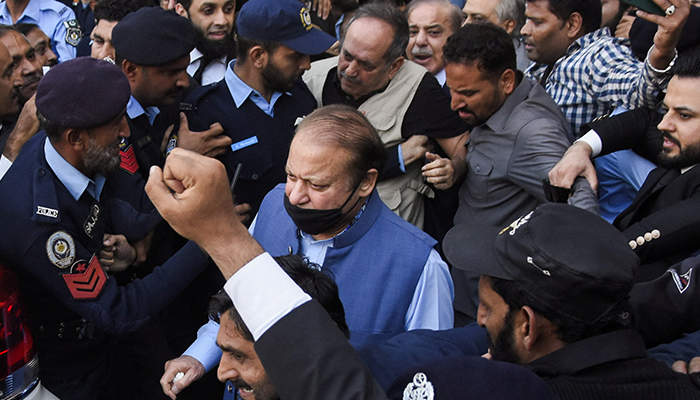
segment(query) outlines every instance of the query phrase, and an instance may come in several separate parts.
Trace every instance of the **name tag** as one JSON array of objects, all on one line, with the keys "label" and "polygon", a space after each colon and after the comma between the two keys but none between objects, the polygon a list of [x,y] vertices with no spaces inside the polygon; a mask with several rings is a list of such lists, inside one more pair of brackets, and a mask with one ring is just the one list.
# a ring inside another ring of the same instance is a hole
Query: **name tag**
[{"label": "name tag", "polygon": [[258,143],[257,135],[252,137],[248,138],[238,142],[231,145],[231,148],[233,152],[255,144]]}]

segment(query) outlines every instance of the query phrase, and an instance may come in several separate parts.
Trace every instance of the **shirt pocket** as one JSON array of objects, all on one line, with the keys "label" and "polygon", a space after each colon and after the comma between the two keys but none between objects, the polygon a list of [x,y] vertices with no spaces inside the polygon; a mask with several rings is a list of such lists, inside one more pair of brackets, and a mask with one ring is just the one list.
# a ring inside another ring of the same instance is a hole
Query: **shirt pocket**
[{"label": "shirt pocket", "polygon": [[493,165],[487,158],[477,154],[474,154],[469,157],[468,163],[467,186],[473,198],[480,199],[485,199],[488,197],[489,185],[489,180],[493,169]]}]

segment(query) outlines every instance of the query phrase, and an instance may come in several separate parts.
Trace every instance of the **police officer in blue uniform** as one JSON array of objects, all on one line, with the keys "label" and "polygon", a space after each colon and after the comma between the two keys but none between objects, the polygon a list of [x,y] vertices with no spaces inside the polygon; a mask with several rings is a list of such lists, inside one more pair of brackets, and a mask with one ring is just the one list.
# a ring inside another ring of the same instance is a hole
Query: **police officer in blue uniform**
[{"label": "police officer in blue uniform", "polygon": [[[109,197],[126,186],[122,179],[128,175],[114,173],[123,161],[119,149],[119,140],[130,135],[124,113],[130,94],[129,82],[120,70],[108,62],[89,58],[79,58],[56,66],[41,82],[37,91],[36,105],[43,130],[28,142],[0,184],[0,226],[4,227],[0,240],[0,260],[18,275],[40,354],[40,376],[45,386],[62,399],[135,398],[123,394],[130,384],[114,368],[116,357],[114,343],[119,336],[135,330],[166,305],[207,266],[207,257],[193,244],[187,245],[168,262],[140,280],[121,286],[103,268],[99,256],[105,233],[121,233],[114,230],[117,221],[123,226],[140,226],[141,221],[127,219],[150,211],[128,206],[138,202],[117,201],[122,207],[116,207]],[[145,233],[134,231],[129,234],[136,237]],[[119,259],[125,247],[116,251]]]},{"label": "police officer in blue uniform", "polygon": [[76,47],[83,36],[74,12],[69,7],[55,0],[29,0],[20,15],[13,15],[10,10],[17,4],[21,3],[21,0],[6,0],[0,4],[0,24],[11,25],[18,23],[33,23],[39,26],[44,33],[51,38],[52,51],[57,54],[59,63],[72,59],[76,57]]}]

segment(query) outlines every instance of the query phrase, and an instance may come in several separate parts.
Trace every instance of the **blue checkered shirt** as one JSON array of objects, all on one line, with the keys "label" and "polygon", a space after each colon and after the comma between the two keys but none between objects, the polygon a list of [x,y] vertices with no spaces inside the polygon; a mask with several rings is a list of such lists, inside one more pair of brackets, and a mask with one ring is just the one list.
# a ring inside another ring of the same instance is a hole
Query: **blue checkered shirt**
[{"label": "blue checkered shirt", "polygon": [[[609,114],[616,108],[622,105],[629,109],[644,107],[656,107],[658,92],[664,88],[670,78],[669,73],[657,73],[650,69],[648,61],[642,62],[635,59],[628,45],[629,40],[611,37],[607,28],[603,28],[585,35],[570,45],[565,55],[555,63],[545,85],[546,90],[563,111],[571,125],[573,132],[577,133],[582,125],[595,119]],[[541,82],[547,69],[547,65],[533,63],[526,71],[527,75]]]}]

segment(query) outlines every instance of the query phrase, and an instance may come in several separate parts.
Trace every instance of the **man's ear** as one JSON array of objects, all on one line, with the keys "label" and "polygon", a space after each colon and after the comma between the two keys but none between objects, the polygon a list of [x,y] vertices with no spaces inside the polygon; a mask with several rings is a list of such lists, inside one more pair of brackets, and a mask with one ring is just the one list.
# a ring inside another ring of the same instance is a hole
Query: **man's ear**
[{"label": "man's ear", "polygon": [[567,35],[570,39],[575,40],[584,35],[583,17],[577,12],[573,12],[566,21],[564,27],[566,30]]},{"label": "man's ear", "polygon": [[83,129],[77,129],[69,128],[64,131],[62,135],[62,139],[71,147],[76,150],[80,151],[87,147],[88,140],[89,140],[87,131]]},{"label": "man's ear", "polygon": [[517,23],[515,19],[509,19],[507,20],[501,24],[501,26],[509,35],[513,32],[517,25]]},{"label": "man's ear", "polygon": [[183,7],[181,3],[176,3],[175,8],[174,10],[181,16],[188,18],[188,13],[186,9]]},{"label": "man's ear", "polygon": [[267,63],[268,59],[270,55],[268,51],[264,50],[261,46],[252,46],[248,53],[248,58],[247,62],[251,63],[257,68],[262,69]]},{"label": "man's ear", "polygon": [[392,79],[394,77],[405,61],[404,57],[399,57],[393,61],[390,67],[389,74],[389,78]]},{"label": "man's ear", "polygon": [[142,67],[127,60],[123,60],[121,66],[122,70],[130,82],[133,82],[141,73]]},{"label": "man's ear", "polygon": [[368,171],[360,184],[358,189],[358,193],[360,197],[366,197],[370,195],[375,188],[378,177],[378,171],[373,168]]},{"label": "man's ear", "polygon": [[499,80],[503,89],[503,91],[506,95],[510,95],[515,90],[516,86],[516,72],[511,69],[506,69],[502,74]]},{"label": "man's ear", "polygon": [[529,351],[532,351],[541,333],[539,320],[540,316],[533,311],[529,306],[523,306],[520,311],[519,315],[521,319],[519,326],[516,326],[516,335],[520,336],[524,348]]}]

